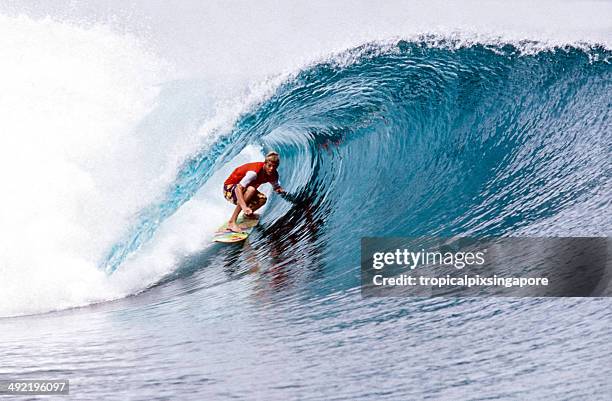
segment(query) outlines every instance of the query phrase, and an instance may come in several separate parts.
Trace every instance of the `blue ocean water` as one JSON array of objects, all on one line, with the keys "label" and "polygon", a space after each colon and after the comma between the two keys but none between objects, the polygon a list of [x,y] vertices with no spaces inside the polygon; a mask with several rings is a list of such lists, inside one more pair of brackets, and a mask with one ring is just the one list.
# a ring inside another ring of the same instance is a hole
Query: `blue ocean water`
[{"label": "blue ocean water", "polygon": [[[585,219],[598,221],[597,227],[583,228],[582,234],[608,234],[612,221],[606,208],[610,198],[605,194],[611,173],[609,159],[612,142],[609,133],[610,103],[610,52],[604,49],[555,48],[525,56],[513,45],[492,47],[478,45],[452,50],[450,41],[431,46],[426,42],[399,42],[392,46],[365,45],[306,69],[280,86],[274,95],[238,120],[233,130],[185,162],[162,200],[145,209],[121,242],[116,243],[101,264],[109,273],[115,270],[125,258],[153,236],[159,224],[193,196],[219,166],[226,164],[248,144],[257,143],[267,149],[277,149],[283,158],[283,179],[298,201],[294,208],[277,213],[274,202],[266,219],[266,237],[279,232],[281,237],[304,231],[310,215],[321,235],[337,238],[329,245],[332,254],[343,255],[363,236],[467,235],[500,235],[515,232],[597,198],[600,202],[582,216],[575,215],[555,228],[558,235]],[[355,219],[368,224],[354,224]],[[338,60],[349,60],[344,66]]]},{"label": "blue ocean water", "polygon": [[[348,400],[447,399],[607,399],[612,389],[607,373],[612,367],[611,312],[609,299],[475,299],[362,299],[359,290],[359,243],[363,236],[608,236],[612,230],[610,181],[612,52],[598,46],[550,48],[526,53],[514,44],[454,46],[452,40],[370,43],[306,67],[285,80],[271,95],[240,116],[229,130],[183,162],[174,180],[156,200],[142,209],[98,263],[102,270],[115,275],[153,241],[165,222],[187,204],[219,169],[229,164],[250,144],[279,151],[281,181],[292,196],[290,200],[272,195],[258,227],[245,243],[230,246],[204,243],[198,250],[182,256],[171,272],[142,292],[120,300],[40,315],[3,319],[1,377],[68,377],[74,399],[302,399]],[[190,97],[192,85],[174,82],[168,85],[173,98]]]}]

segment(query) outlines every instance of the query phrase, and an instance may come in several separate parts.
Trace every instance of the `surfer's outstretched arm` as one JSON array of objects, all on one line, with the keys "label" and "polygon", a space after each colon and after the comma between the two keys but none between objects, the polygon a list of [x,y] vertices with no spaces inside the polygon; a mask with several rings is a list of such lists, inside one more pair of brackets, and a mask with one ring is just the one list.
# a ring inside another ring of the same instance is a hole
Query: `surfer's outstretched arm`
[{"label": "surfer's outstretched arm", "polygon": [[272,185],[275,192],[281,194],[286,194],[286,191],[280,185],[277,180],[277,182],[273,182]]}]

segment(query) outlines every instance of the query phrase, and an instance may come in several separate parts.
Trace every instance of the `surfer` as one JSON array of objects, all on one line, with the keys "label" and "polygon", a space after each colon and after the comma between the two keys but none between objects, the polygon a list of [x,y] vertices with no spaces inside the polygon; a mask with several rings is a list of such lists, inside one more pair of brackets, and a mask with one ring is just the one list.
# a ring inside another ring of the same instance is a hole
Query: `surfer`
[{"label": "surfer", "polygon": [[223,189],[224,197],[230,202],[237,205],[228,223],[227,228],[234,232],[240,232],[243,230],[237,225],[236,221],[241,210],[244,212],[245,218],[256,219],[260,216],[253,213],[265,204],[267,200],[266,195],[258,191],[258,187],[262,184],[267,183],[271,183],[276,193],[284,194],[285,190],[280,186],[277,171],[280,161],[278,153],[272,151],[267,154],[264,162],[255,162],[245,164],[236,168],[224,183]]}]

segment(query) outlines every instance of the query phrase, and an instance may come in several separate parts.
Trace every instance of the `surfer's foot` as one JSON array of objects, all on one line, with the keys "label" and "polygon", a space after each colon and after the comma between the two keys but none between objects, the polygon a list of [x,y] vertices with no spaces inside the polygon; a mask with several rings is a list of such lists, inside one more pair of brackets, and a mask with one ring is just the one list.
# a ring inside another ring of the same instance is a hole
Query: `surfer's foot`
[{"label": "surfer's foot", "polygon": [[238,225],[234,222],[229,222],[227,226],[227,229],[233,232],[239,233],[243,231],[243,229]]}]

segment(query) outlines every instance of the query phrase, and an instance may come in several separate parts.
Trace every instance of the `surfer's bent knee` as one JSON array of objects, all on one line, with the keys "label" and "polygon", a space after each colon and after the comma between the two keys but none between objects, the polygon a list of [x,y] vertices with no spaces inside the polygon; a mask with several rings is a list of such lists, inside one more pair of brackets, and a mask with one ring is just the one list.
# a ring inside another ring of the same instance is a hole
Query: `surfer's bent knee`
[{"label": "surfer's bent knee", "polygon": [[267,201],[267,196],[265,194],[261,193],[258,194],[258,199],[261,205],[264,205]]},{"label": "surfer's bent knee", "polygon": [[250,203],[251,207],[256,207],[258,208],[264,205],[267,201],[267,196],[261,192],[257,191],[257,194],[255,194],[253,199]]}]

